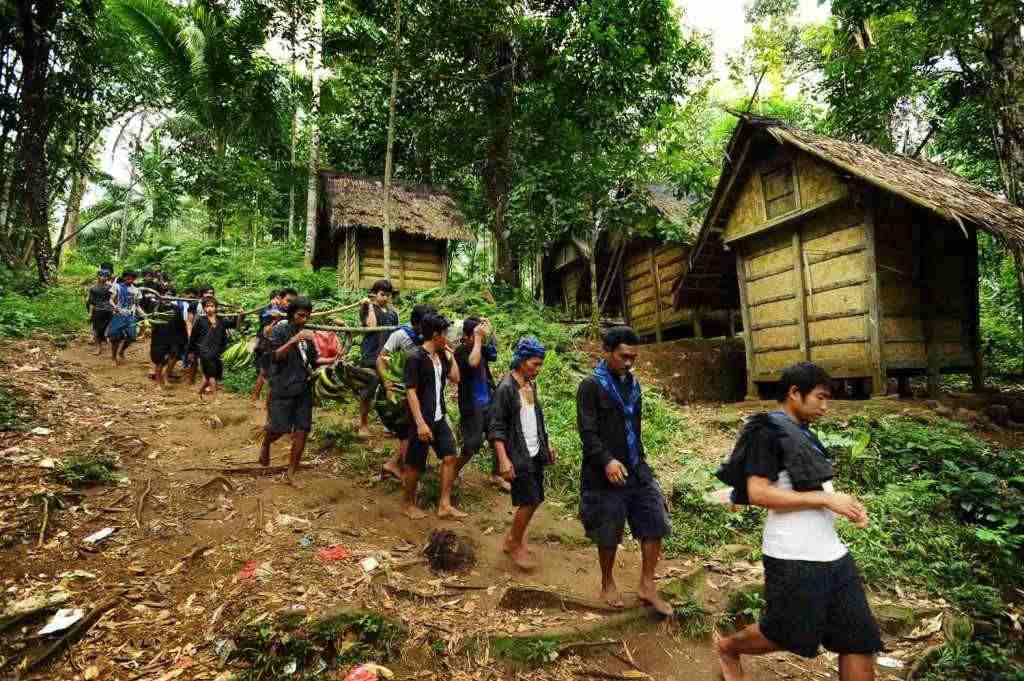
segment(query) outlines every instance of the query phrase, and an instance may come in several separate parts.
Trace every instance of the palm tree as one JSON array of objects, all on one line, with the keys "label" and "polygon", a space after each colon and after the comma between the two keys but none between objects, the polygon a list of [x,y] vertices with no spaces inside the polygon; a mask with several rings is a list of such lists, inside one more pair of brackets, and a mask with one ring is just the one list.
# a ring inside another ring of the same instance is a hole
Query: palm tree
[{"label": "palm tree", "polygon": [[243,142],[251,144],[253,139],[273,139],[279,136],[277,117],[278,72],[272,61],[258,53],[266,40],[260,23],[244,10],[238,15],[230,15],[222,7],[200,0],[180,8],[165,0],[112,0],[111,7],[123,30],[137,40],[159,71],[177,114],[174,128],[198,133],[189,142],[200,145],[212,160],[200,178],[200,191],[212,216],[212,230],[219,240],[224,234],[227,186],[224,179],[229,150]]}]

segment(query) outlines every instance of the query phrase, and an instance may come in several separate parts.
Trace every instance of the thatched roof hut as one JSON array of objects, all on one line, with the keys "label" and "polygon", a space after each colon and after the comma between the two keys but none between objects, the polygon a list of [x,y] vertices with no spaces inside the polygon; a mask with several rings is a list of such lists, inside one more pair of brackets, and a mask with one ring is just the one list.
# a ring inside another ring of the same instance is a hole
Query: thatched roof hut
[{"label": "thatched roof hut", "polygon": [[748,394],[754,396],[757,382],[774,381],[783,367],[805,358],[823,365],[837,377],[871,379],[873,393],[885,392],[887,375],[927,374],[933,387],[940,371],[970,371],[980,384],[981,364],[978,341],[977,230],[985,231],[1013,247],[1024,247],[1024,210],[935,164],[794,128],[774,119],[743,115],[729,143],[723,170],[685,271],[675,288],[674,303],[681,308],[741,305],[747,350]]},{"label": "thatched roof hut", "polygon": [[[320,176],[322,199],[314,261],[315,266],[338,266],[340,284],[352,288],[365,288],[384,276],[383,257],[383,183],[379,180],[322,169]],[[392,187],[391,279],[401,288],[429,288],[443,284],[447,277],[448,242],[474,240],[475,236],[465,223],[453,198],[443,188],[395,182]]]}]

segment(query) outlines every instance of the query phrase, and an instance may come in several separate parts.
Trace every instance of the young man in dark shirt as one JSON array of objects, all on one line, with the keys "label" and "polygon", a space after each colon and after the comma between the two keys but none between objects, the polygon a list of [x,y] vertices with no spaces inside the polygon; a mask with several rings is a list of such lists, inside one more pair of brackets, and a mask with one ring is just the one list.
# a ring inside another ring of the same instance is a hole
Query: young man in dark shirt
[{"label": "young man in dark shirt", "polygon": [[453,358],[445,333],[451,324],[446,318],[437,314],[426,315],[421,325],[424,341],[421,347],[413,349],[407,358],[405,372],[406,394],[414,430],[411,434],[402,470],[404,496],[402,512],[411,519],[423,518],[426,514],[415,505],[419,477],[426,468],[427,456],[431,445],[441,462],[441,493],[437,516],[461,518],[467,515],[451,506],[451,494],[457,467],[457,460],[455,440],[446,418],[446,408],[444,396],[446,380],[458,384],[460,380],[459,369]]},{"label": "young man in dark shirt", "polygon": [[640,384],[631,371],[637,357],[638,336],[630,327],[614,327],[605,332],[603,339],[604,359],[599,363],[593,374],[582,381],[577,394],[578,428],[582,442],[582,475],[580,516],[588,537],[597,545],[602,576],[601,598],[614,607],[624,606],[613,576],[615,557],[627,520],[633,536],[641,543],[642,565],[637,597],[663,615],[670,616],[672,609],[658,594],[654,581],[655,570],[661,553],[662,539],[672,531],[664,495],[645,457],[641,433],[642,405]]},{"label": "young man in dark shirt", "polygon": [[[369,328],[398,326],[399,321],[398,313],[390,303],[395,291],[389,279],[381,279],[374,283],[367,298],[363,299],[360,311],[360,320],[363,326]],[[378,356],[388,338],[390,332],[380,331],[365,334],[362,340],[360,366],[376,370]],[[360,422],[359,435],[363,438],[369,437],[369,414],[380,382],[375,370],[373,377],[367,384],[366,388],[360,395]]]},{"label": "young man in dark shirt", "polygon": [[100,269],[97,274],[97,282],[88,290],[86,305],[89,312],[98,357],[104,353],[106,340],[106,330],[113,316],[113,309],[111,301],[110,271]]},{"label": "young man in dark shirt", "polygon": [[544,467],[555,462],[554,450],[550,446],[535,382],[543,364],[546,350],[534,337],[519,339],[515,347],[509,373],[498,386],[493,397],[491,433],[500,475],[510,483],[512,504],[517,509],[503,548],[518,568],[529,571],[537,566],[531,558],[526,538],[527,527],[536,510],[544,499]]},{"label": "young man in dark shirt", "polygon": [[275,322],[285,315],[284,311],[289,303],[283,300],[283,290],[273,290],[269,296],[269,303],[259,314],[256,338],[257,342],[254,354],[254,360],[259,372],[252,394],[252,399],[254,403],[259,401],[267,376],[267,371],[270,359],[270,351],[269,332]]},{"label": "young man in dark shirt", "polygon": [[[491,333],[490,322],[475,316],[464,319],[462,342],[453,354],[458,365],[461,379],[458,388],[458,403],[460,414],[460,427],[463,445],[458,467],[458,473],[483,446],[490,430],[492,413],[492,403],[495,385],[489,364],[497,359],[497,351],[494,345],[486,341]],[[492,481],[507,491],[511,488],[509,483],[498,474],[497,458],[492,456]]]},{"label": "young man in dark shirt", "polygon": [[883,649],[879,629],[868,604],[857,567],[834,527],[835,517],[844,517],[862,529],[869,523],[866,509],[855,497],[833,491],[831,465],[824,447],[807,426],[825,414],[831,394],[829,374],[809,361],[786,369],[780,378],[780,411],[750,417],[729,460],[720,470],[719,477],[734,486],[733,501],[767,508],[762,547],[766,605],[760,621],[727,638],[715,638],[723,676],[726,681],[741,681],[746,678],[741,663],[741,655],[758,655],[784,650],[809,658],[817,657],[820,645],[838,655],[840,681],[870,681],[875,678],[875,654]]},{"label": "young man in dark shirt", "polygon": [[[159,388],[166,388],[168,379],[188,338],[184,319],[181,314],[181,310],[176,301],[163,297],[157,297],[154,301],[154,312],[150,349],[150,357],[154,367],[153,377]],[[159,291],[163,294],[170,293],[161,282]]]},{"label": "young man in dark shirt", "polygon": [[287,321],[281,321],[275,324],[270,334],[271,357],[268,376],[270,391],[268,402],[268,419],[265,427],[266,433],[261,447],[260,464],[270,466],[270,445],[287,433],[291,433],[291,445],[287,478],[288,483],[295,486],[295,478],[308,435],[312,428],[313,394],[313,373],[319,362],[313,332],[304,328],[312,311],[312,305],[307,298],[299,297],[290,304],[287,313]]},{"label": "young man in dark shirt", "polygon": [[215,298],[207,297],[202,301],[203,315],[195,320],[190,341],[190,352],[199,358],[204,377],[198,395],[215,394],[219,387],[219,383],[223,378],[223,364],[221,358],[227,346],[228,340],[228,331],[241,325],[242,314],[234,318],[224,318],[217,314],[218,306]]}]

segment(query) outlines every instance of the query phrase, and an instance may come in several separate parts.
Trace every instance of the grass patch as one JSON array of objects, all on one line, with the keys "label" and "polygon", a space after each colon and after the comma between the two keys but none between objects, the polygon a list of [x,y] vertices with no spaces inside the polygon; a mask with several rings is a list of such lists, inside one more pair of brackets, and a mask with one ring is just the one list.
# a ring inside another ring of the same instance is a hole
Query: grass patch
[{"label": "grass patch", "polygon": [[675,482],[669,496],[673,522],[673,533],[663,542],[666,555],[674,556],[695,555],[707,556],[723,545],[736,543],[755,545],[760,543],[758,539],[765,512],[755,507],[743,507],[739,512],[733,512],[723,505],[708,503],[703,496],[714,487],[709,477],[701,483],[683,479]]},{"label": "grass patch", "polygon": [[310,678],[343,665],[366,662],[386,662],[396,657],[408,634],[401,624],[368,610],[347,609],[321,617],[314,617],[301,610],[283,612],[275,615],[261,614],[242,626],[233,640],[234,648],[227,656],[227,662],[241,663],[236,677],[241,681],[267,681],[283,678]]},{"label": "grass patch", "polygon": [[680,627],[680,633],[683,637],[693,640],[702,640],[710,636],[716,624],[716,618],[714,614],[706,610],[693,597],[688,597],[671,602],[674,615]]},{"label": "grass patch", "polygon": [[24,430],[27,424],[26,411],[30,405],[24,393],[13,386],[0,384],[0,431],[11,431]]},{"label": "grass patch", "polygon": [[85,454],[87,455],[72,455],[57,462],[53,474],[57,481],[74,488],[96,485],[117,483],[121,478],[114,472],[118,465],[116,459],[107,455]]},{"label": "grass patch", "polygon": [[4,303],[0,308],[0,337],[15,338],[23,338],[39,333],[45,333],[55,337],[57,341],[63,341],[79,332],[87,323],[88,317],[84,302],[86,286],[72,283],[60,283],[33,293],[22,293],[8,290],[2,291]]}]

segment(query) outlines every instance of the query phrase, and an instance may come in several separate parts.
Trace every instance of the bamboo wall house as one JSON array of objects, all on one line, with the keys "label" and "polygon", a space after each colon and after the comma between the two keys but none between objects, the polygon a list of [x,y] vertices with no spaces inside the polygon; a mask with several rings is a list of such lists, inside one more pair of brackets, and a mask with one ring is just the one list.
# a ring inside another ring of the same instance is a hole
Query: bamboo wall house
[{"label": "bamboo wall house", "polygon": [[888,376],[928,375],[930,390],[937,390],[939,372],[969,372],[980,388],[982,372],[979,332],[977,238],[979,228],[1014,247],[1024,246],[1024,211],[935,164],[792,128],[775,120],[744,115],[730,140],[723,171],[683,276],[675,289],[675,303],[678,308],[740,306],[745,339],[748,398],[757,396],[757,384],[778,380],[782,368],[802,360],[815,361],[838,378],[869,379],[873,394],[886,392]]},{"label": "bamboo wall house", "polygon": [[[708,313],[676,308],[672,299],[672,291],[684,268],[689,251],[689,244],[633,234],[649,230],[634,229],[625,236],[604,234],[598,242],[596,257],[599,299],[602,317],[620,317],[634,327],[642,337],[659,341],[669,338],[724,335],[729,331],[729,314],[716,311]],[[575,318],[588,318],[591,312],[589,264],[584,254],[584,245],[568,240],[558,243],[543,260],[545,303],[562,309]],[[681,226],[687,225],[689,218],[688,206],[662,186],[652,185],[645,188],[643,199],[648,209],[643,221],[663,219]]]},{"label": "bamboo wall house", "polygon": [[[321,197],[314,260],[314,267],[337,266],[339,286],[366,290],[374,281],[385,277],[383,250],[383,184],[379,181],[326,170],[320,171]],[[391,279],[400,290],[426,289],[443,285],[447,281],[449,245],[451,241],[475,240],[472,231],[466,227],[452,197],[440,189],[427,186],[395,183],[392,188]]]}]

